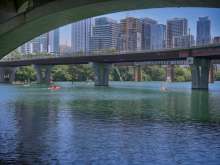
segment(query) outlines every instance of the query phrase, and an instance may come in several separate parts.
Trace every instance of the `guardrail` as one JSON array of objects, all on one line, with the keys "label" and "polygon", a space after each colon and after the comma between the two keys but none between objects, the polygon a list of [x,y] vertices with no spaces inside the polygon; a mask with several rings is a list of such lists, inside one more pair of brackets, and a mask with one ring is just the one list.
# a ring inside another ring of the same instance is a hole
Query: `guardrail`
[{"label": "guardrail", "polygon": [[132,54],[145,53],[156,52],[173,51],[186,50],[193,49],[217,47],[218,45],[220,48],[220,44],[208,44],[210,45],[202,46],[194,46],[187,48],[169,48],[150,50],[137,50],[133,51],[127,50],[113,50],[111,53],[111,50],[105,50],[89,52],[83,52],[65,53],[59,53],[41,54],[27,54],[15,57],[6,57],[0,60],[1,61],[9,62],[14,61],[23,61],[27,60],[44,59],[54,58],[67,57],[72,57],[91,56],[96,56],[115,55]]}]

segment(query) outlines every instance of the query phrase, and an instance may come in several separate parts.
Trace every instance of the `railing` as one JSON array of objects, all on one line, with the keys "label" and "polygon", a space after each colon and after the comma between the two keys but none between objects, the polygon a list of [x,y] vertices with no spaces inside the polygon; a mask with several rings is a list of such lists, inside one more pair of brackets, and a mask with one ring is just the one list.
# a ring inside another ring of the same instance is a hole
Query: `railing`
[{"label": "railing", "polygon": [[8,57],[4,57],[4,58],[0,60],[0,62],[4,62],[19,61],[43,59],[55,58],[66,57],[73,57],[92,56],[97,56],[114,55],[133,54],[144,53],[169,51],[187,50],[192,49],[204,48],[208,48],[213,47],[220,46],[220,44],[208,44],[210,45],[200,46],[194,46],[187,48],[168,48],[153,50],[137,50],[133,51],[127,50],[104,50],[89,52],[83,52],[65,53],[61,53],[35,54],[27,54],[13,57],[13,56]]}]

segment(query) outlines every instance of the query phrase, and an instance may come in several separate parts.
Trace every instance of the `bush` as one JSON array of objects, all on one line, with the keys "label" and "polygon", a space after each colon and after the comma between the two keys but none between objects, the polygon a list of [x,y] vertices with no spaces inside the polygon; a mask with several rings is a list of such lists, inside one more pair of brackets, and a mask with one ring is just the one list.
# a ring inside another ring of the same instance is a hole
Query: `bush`
[{"label": "bush", "polygon": [[175,74],[174,81],[180,82],[189,81],[191,80],[191,73],[190,68],[185,68],[180,66],[176,66],[175,69]]},{"label": "bush", "polygon": [[19,67],[16,72],[15,77],[16,77],[16,81],[34,81],[36,78],[36,73],[34,68],[32,67],[34,66],[26,66],[22,67]]}]

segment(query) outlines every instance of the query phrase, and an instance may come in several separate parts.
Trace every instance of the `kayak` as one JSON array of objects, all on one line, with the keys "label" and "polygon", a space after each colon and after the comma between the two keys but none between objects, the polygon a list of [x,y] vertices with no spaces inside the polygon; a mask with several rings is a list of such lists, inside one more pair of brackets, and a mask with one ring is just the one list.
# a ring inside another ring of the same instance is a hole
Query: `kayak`
[{"label": "kayak", "polygon": [[51,86],[47,89],[54,90],[58,90],[62,88],[59,86]]}]

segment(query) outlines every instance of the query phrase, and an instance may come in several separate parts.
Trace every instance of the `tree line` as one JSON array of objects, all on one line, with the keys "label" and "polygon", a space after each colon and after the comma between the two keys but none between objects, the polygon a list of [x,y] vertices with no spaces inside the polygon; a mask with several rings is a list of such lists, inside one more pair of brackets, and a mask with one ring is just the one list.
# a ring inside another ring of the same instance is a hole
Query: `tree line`
[{"label": "tree line", "polygon": [[[51,74],[53,81],[93,81],[94,79],[94,75],[93,66],[90,64],[81,64],[79,65],[58,65],[53,67],[51,73]],[[147,65],[141,67],[142,76],[142,80],[145,81],[165,81],[166,79],[166,69],[164,66],[154,65]],[[134,71],[133,67],[125,66],[112,66],[110,72],[109,79],[112,81],[133,81],[134,79]],[[36,79],[36,72],[33,66],[26,66],[22,67],[19,67],[16,72],[16,81],[35,81]],[[191,81],[191,72],[190,67],[186,67],[176,66],[174,68],[174,81],[177,82],[182,82]],[[220,80],[220,72],[218,71],[216,75],[217,80]]]}]

